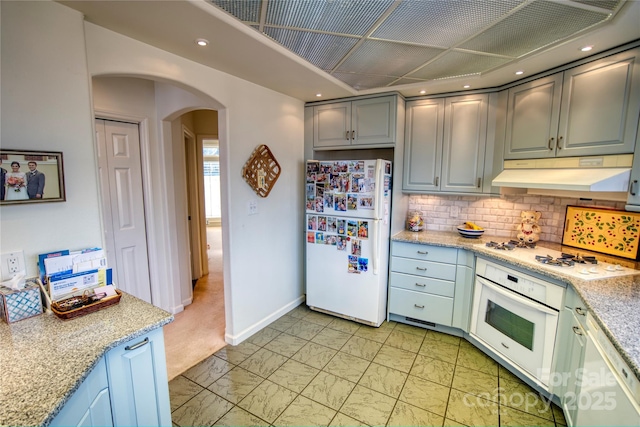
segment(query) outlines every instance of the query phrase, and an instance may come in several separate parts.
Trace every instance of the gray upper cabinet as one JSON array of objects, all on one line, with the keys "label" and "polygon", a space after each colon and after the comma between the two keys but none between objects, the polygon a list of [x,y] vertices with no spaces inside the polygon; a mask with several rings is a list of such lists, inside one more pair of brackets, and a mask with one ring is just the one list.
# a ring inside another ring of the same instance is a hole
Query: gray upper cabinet
[{"label": "gray upper cabinet", "polygon": [[412,191],[439,190],[439,181],[441,173],[441,165],[444,125],[444,99],[430,99],[406,102],[406,117],[404,163],[403,190]]},{"label": "gray upper cabinet", "polygon": [[405,164],[403,180],[403,190],[407,192],[432,192],[481,193],[486,149],[488,113],[488,94],[475,94],[455,97],[409,101],[407,105],[405,136]]},{"label": "gray upper cabinet", "polygon": [[487,131],[488,109],[488,94],[479,94],[447,98],[445,102],[445,122],[442,167],[442,176],[441,191],[454,192],[481,193],[484,167]]},{"label": "gray upper cabinet", "polygon": [[388,96],[317,105],[313,106],[313,149],[348,149],[384,146],[391,147],[395,145],[398,102],[396,94]]},{"label": "gray upper cabinet", "polygon": [[633,153],[640,107],[640,67],[638,63],[640,49],[636,48],[572,68],[566,71],[520,85],[509,89],[507,115],[505,159],[521,159]]}]

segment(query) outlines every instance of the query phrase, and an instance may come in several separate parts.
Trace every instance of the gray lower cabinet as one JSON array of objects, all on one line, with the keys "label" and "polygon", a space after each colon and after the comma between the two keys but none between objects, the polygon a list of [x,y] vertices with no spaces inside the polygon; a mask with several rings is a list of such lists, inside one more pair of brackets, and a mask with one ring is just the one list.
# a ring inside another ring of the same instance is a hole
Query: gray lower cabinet
[{"label": "gray lower cabinet", "polygon": [[161,327],[129,342],[122,344],[108,352],[105,357],[109,381],[114,426],[171,426],[171,418],[163,332]]},{"label": "gray lower cabinet", "polygon": [[447,98],[416,100],[407,102],[406,109],[403,191],[419,193],[438,192],[467,193],[482,193],[485,173],[485,154],[486,150],[489,100],[489,94],[475,94]]},{"label": "gray lower cabinet", "polygon": [[105,359],[103,357],[94,368],[51,423],[50,426],[113,426],[109,388]]},{"label": "gray lower cabinet", "polygon": [[[389,301],[389,313],[394,315],[395,320],[405,320],[417,323],[431,323],[468,330],[469,315],[472,286],[473,256],[466,251],[450,248],[394,241],[391,245],[391,251]],[[462,265],[458,265],[459,252],[461,252]]]},{"label": "gray lower cabinet", "polygon": [[578,374],[584,363],[584,358],[586,342],[586,308],[571,286],[565,291],[565,306],[560,315],[555,353],[556,357],[555,374],[551,379],[551,392],[560,397],[563,409],[568,425],[575,425],[577,410],[577,397],[580,391],[579,387]]},{"label": "gray lower cabinet", "polygon": [[635,48],[569,69],[565,71],[513,87],[508,90],[507,118],[504,159],[523,159],[633,153],[636,142],[636,133],[640,108],[640,65],[638,61],[640,49]]},{"label": "gray lower cabinet", "polygon": [[162,328],[158,328],[140,337],[108,351],[53,420],[50,426],[171,426],[171,418],[163,334]]},{"label": "gray lower cabinet", "polygon": [[588,312],[583,302],[570,285],[566,291],[565,306],[561,313],[555,351],[555,369],[551,379],[551,392],[559,397],[568,426],[599,425],[640,425],[640,408],[629,390],[639,388],[639,382],[632,374],[610,342]]}]

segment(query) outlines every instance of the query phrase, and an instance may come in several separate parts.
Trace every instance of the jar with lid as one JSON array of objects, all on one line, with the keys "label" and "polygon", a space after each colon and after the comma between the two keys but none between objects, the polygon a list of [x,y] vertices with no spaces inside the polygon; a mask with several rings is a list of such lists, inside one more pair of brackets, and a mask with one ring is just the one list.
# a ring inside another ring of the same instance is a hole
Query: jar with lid
[{"label": "jar with lid", "polygon": [[421,211],[411,210],[407,214],[407,219],[406,224],[407,230],[417,232],[422,231],[424,227],[424,223]]}]

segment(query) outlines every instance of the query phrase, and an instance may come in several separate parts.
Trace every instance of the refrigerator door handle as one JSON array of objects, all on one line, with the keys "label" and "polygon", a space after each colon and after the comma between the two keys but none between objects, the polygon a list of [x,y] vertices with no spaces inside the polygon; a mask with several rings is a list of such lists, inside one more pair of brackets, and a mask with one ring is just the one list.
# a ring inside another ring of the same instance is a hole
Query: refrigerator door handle
[{"label": "refrigerator door handle", "polygon": [[380,234],[379,220],[372,221],[373,229],[372,255],[373,259],[372,261],[373,271],[373,275],[378,275],[379,263],[380,239],[379,232]]},{"label": "refrigerator door handle", "polygon": [[384,200],[384,179],[383,168],[384,164],[383,160],[378,159],[376,162],[376,167],[375,174],[376,184],[375,202],[374,219],[381,219],[383,210],[382,208],[382,204]]}]

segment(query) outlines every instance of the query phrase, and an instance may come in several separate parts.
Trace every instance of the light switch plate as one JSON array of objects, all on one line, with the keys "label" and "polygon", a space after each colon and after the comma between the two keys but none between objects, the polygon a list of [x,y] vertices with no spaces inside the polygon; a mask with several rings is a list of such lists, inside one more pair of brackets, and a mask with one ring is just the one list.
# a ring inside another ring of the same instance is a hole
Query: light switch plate
[{"label": "light switch plate", "polygon": [[255,200],[250,200],[248,203],[248,214],[250,215],[254,215],[258,214],[258,201],[254,199]]}]

